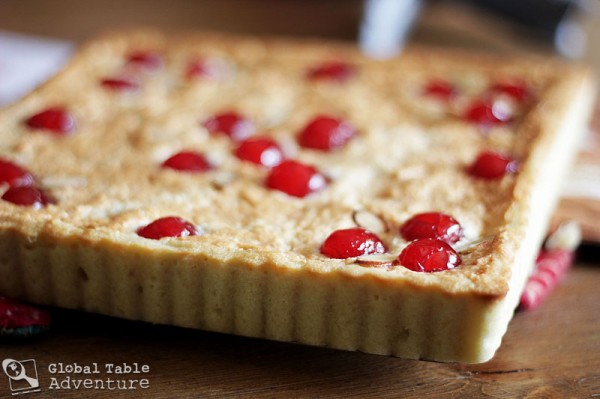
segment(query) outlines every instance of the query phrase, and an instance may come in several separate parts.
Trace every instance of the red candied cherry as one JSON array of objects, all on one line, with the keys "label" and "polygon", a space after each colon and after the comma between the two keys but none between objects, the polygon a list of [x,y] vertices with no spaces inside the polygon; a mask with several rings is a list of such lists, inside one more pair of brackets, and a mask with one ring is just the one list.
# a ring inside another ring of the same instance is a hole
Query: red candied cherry
[{"label": "red candied cherry", "polygon": [[226,71],[225,63],[214,59],[196,58],[189,61],[185,70],[185,74],[188,79],[203,78],[212,80],[220,78],[224,76]]},{"label": "red candied cherry", "polygon": [[436,272],[451,269],[461,264],[461,258],[453,248],[445,242],[437,239],[429,238],[415,240],[407,246],[400,254],[395,263],[415,272]]},{"label": "red candied cherry", "polygon": [[442,100],[447,101],[455,97],[457,93],[456,89],[453,85],[446,81],[442,80],[431,80],[423,89],[423,95],[430,97],[436,98]]},{"label": "red candied cherry", "polygon": [[122,78],[105,78],[100,81],[101,86],[109,90],[116,91],[133,91],[139,89],[139,83],[135,81]]},{"label": "red candied cherry", "polygon": [[211,169],[213,167],[202,154],[190,151],[183,151],[175,154],[163,162],[162,166],[164,167],[181,171],[197,173],[206,171]]},{"label": "red candied cherry", "polygon": [[248,138],[244,141],[235,149],[234,154],[240,159],[271,168],[281,163],[284,157],[282,150],[276,141],[267,137]]},{"label": "red candied cherry", "polygon": [[218,133],[225,134],[235,141],[241,141],[247,138],[253,134],[255,130],[255,126],[250,120],[235,112],[227,112],[215,115],[206,120],[202,125],[211,133]]},{"label": "red candied cherry", "polygon": [[348,123],[340,119],[328,116],[320,115],[311,120],[301,132],[298,137],[298,142],[302,147],[326,151],[334,150],[343,146],[356,135],[356,131],[354,127]]},{"label": "red candied cherry", "polygon": [[386,249],[380,238],[375,234],[363,228],[350,228],[335,231],[329,235],[322,245],[320,250],[322,254],[330,258],[341,259],[379,253],[385,253]]},{"label": "red candied cherry", "polygon": [[528,99],[530,92],[524,81],[515,80],[511,81],[500,82],[493,84],[490,88],[490,92],[493,94],[503,94],[507,95],[511,97],[518,102],[522,102]]},{"label": "red candied cherry", "polygon": [[327,61],[308,70],[307,77],[309,80],[320,81],[329,81],[337,83],[343,83],[347,81],[355,75],[356,71],[354,66],[348,63],[341,61]]},{"label": "red candied cherry", "polygon": [[471,104],[467,109],[463,116],[465,120],[469,121],[469,122],[483,126],[488,126],[506,123],[510,121],[511,117],[509,110],[503,107],[501,103],[497,103],[479,100]]},{"label": "red candied cherry", "polygon": [[127,64],[130,65],[142,68],[149,71],[153,71],[161,68],[163,64],[163,60],[160,54],[156,52],[150,51],[135,51],[127,55],[126,60]]},{"label": "red candied cherry", "polygon": [[64,107],[60,107],[52,107],[44,110],[31,116],[25,120],[25,124],[30,128],[44,130],[59,135],[64,135],[70,133],[74,130],[76,124],[75,119]]},{"label": "red candied cherry", "polygon": [[17,337],[19,338],[32,336],[44,331],[49,327],[51,319],[49,311],[34,307],[20,301],[0,296],[0,335],[8,337]]},{"label": "red candied cherry", "polygon": [[142,237],[150,239],[160,239],[166,237],[181,237],[194,236],[199,233],[198,229],[191,223],[179,217],[170,216],[158,219],[145,226],[141,227],[137,230],[137,234]]},{"label": "red candied cherry", "polygon": [[19,186],[10,188],[0,197],[4,200],[20,206],[30,206],[36,209],[38,209],[55,202],[54,200],[41,190],[31,186]]},{"label": "red candied cherry", "polygon": [[269,188],[278,190],[295,197],[304,197],[311,193],[320,191],[326,187],[327,183],[327,179],[317,170],[313,167],[293,160],[286,160],[273,168],[267,178],[266,185]]},{"label": "red candied cherry", "polygon": [[7,183],[10,187],[23,186],[30,186],[34,184],[34,178],[32,174],[26,170],[19,166],[9,161],[3,160],[0,159],[0,183]]},{"label": "red candied cherry", "polygon": [[441,240],[449,244],[455,243],[462,238],[462,228],[456,220],[450,216],[443,213],[435,212],[428,212],[415,215],[403,224],[400,230],[401,234],[406,240],[411,241],[418,239],[429,238],[433,238]]},{"label": "red candied cherry", "polygon": [[485,151],[480,153],[473,163],[469,166],[467,170],[469,174],[475,177],[492,180],[502,178],[507,173],[516,173],[518,165],[517,162],[508,157],[498,153],[490,151]]}]

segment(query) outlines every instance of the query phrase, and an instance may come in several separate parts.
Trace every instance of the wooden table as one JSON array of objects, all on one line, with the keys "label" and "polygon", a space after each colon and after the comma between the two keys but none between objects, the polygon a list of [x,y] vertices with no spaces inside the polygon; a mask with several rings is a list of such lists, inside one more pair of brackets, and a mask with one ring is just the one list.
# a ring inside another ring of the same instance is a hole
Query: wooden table
[{"label": "wooden table", "polygon": [[[541,307],[533,311],[516,313],[497,355],[488,363],[477,365],[446,364],[402,359],[289,344],[121,320],[71,311],[54,310],[54,326],[48,334],[32,341],[0,344],[0,358],[36,359],[42,391],[35,398],[107,398],[122,397],[175,398],[234,397],[257,398],[375,397],[406,398],[442,397],[471,398],[583,398],[600,397],[600,248],[588,247],[574,269]],[[147,379],[149,388],[134,390],[50,390],[52,376],[62,382],[67,375],[73,378]],[[107,364],[149,365],[149,373],[118,375],[103,373],[95,375],[51,374],[51,363],[87,365],[98,363],[101,372]],[[8,379],[0,373],[0,397],[9,397]]]}]

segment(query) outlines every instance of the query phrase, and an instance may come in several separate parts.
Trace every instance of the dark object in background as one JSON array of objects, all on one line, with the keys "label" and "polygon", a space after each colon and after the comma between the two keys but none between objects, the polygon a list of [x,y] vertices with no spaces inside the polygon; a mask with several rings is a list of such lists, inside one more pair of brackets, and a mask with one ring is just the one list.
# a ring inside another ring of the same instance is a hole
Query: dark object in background
[{"label": "dark object in background", "polygon": [[507,18],[519,24],[528,29],[534,34],[542,39],[550,40],[554,40],[557,29],[575,3],[571,0],[463,0],[479,8],[485,9]]},{"label": "dark object in background", "polygon": [[365,0],[360,29],[360,45],[367,54],[377,57],[387,57],[399,52],[410,35],[418,41],[424,39],[435,45],[441,45],[521,50],[527,52],[528,48],[549,53],[558,51],[562,55],[572,58],[581,58],[585,50],[587,37],[576,18],[588,4],[583,0],[408,0]]}]

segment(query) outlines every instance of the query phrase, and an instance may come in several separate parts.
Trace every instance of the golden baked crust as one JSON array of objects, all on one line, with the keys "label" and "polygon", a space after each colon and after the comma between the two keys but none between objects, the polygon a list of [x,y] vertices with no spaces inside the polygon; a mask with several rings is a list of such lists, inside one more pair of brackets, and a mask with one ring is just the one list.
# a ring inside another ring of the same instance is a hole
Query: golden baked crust
[{"label": "golden baked crust", "polygon": [[[0,292],[36,302],[161,323],[407,357],[447,361],[481,362],[492,357],[509,322],[556,199],[560,178],[571,160],[591,107],[594,88],[587,70],[553,61],[512,59],[427,49],[410,49],[396,60],[371,61],[346,44],[231,37],[209,33],[166,34],[144,30],[107,35],[84,48],[63,72],[14,106],[0,112],[0,155],[30,169],[58,202],[38,211],[0,201]],[[382,268],[361,266],[354,260],[327,259],[318,250],[330,231],[353,226],[352,213],[358,208],[383,216],[391,228],[383,237],[391,253],[398,254],[407,243],[397,234],[399,226],[415,213],[436,210],[453,215],[466,231],[459,247],[486,237],[484,242],[462,253],[463,266],[439,273],[416,273],[402,267]],[[276,137],[293,157],[316,166],[333,179],[325,191],[301,199],[264,188],[265,170],[233,158],[229,139],[210,135],[199,123],[217,112],[236,109],[256,122],[261,132]],[[485,134],[454,115],[493,81],[516,77],[526,82],[535,98],[510,125],[493,128]],[[358,128],[359,136],[340,151],[325,154],[297,147],[294,136],[308,119],[323,112],[343,116]],[[99,80],[118,71],[126,53],[140,49],[161,52],[166,64],[161,71],[147,76],[139,93],[121,94],[101,89]],[[492,183],[473,179],[463,171],[480,150],[489,148],[510,153],[521,162],[519,173]],[[66,105],[79,122],[75,135],[64,137],[29,132],[22,120],[43,108],[56,104]],[[205,234],[183,239],[148,240],[136,235],[137,228],[166,215],[178,215],[200,226]],[[306,68],[329,59],[345,59],[358,66],[358,77],[341,86],[304,80]],[[174,152],[189,148],[202,150],[219,167],[203,175],[189,175],[159,168],[160,163]],[[190,82],[181,75],[187,61],[194,55],[219,58],[230,67],[227,80]],[[435,77],[459,82],[464,95],[449,112],[419,94],[424,84]]]}]

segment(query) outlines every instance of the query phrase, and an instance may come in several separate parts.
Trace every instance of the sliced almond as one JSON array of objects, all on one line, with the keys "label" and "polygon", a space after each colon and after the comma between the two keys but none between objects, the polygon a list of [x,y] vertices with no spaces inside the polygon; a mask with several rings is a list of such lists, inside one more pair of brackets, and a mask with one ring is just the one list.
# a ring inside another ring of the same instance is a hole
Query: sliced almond
[{"label": "sliced almond", "polygon": [[582,233],[579,224],[575,221],[568,221],[561,224],[547,239],[544,246],[547,250],[548,249],[575,250],[581,242],[582,238]]},{"label": "sliced almond", "polygon": [[365,210],[355,210],[352,215],[353,220],[357,226],[358,226],[377,234],[381,234],[389,232],[389,226],[382,217],[372,212]]},{"label": "sliced almond", "polygon": [[469,253],[474,251],[480,244],[491,241],[496,237],[492,235],[489,235],[473,241],[463,243],[459,245],[454,246],[455,251],[460,253],[463,254]]},{"label": "sliced almond", "polygon": [[287,158],[293,158],[298,152],[298,145],[296,141],[296,140],[287,137],[279,139],[279,143],[280,147],[281,147],[282,151]]},{"label": "sliced almond", "polygon": [[463,71],[465,72],[458,74],[451,79],[458,87],[461,92],[466,92],[470,94],[474,94],[482,91],[482,89],[487,85],[486,79],[483,74],[472,72]]},{"label": "sliced almond", "polygon": [[215,171],[213,179],[211,183],[215,189],[220,190],[221,190],[229,184],[236,178],[235,174],[229,171]]},{"label": "sliced almond", "polygon": [[49,189],[55,188],[70,187],[78,188],[87,186],[87,180],[85,177],[77,176],[47,176],[42,179],[42,186]]},{"label": "sliced almond", "polygon": [[356,258],[356,263],[362,266],[369,267],[392,267],[394,262],[398,255],[386,254],[376,254],[364,255]]},{"label": "sliced almond", "polygon": [[10,187],[9,183],[3,182],[1,183],[0,184],[0,196],[4,194]]}]

